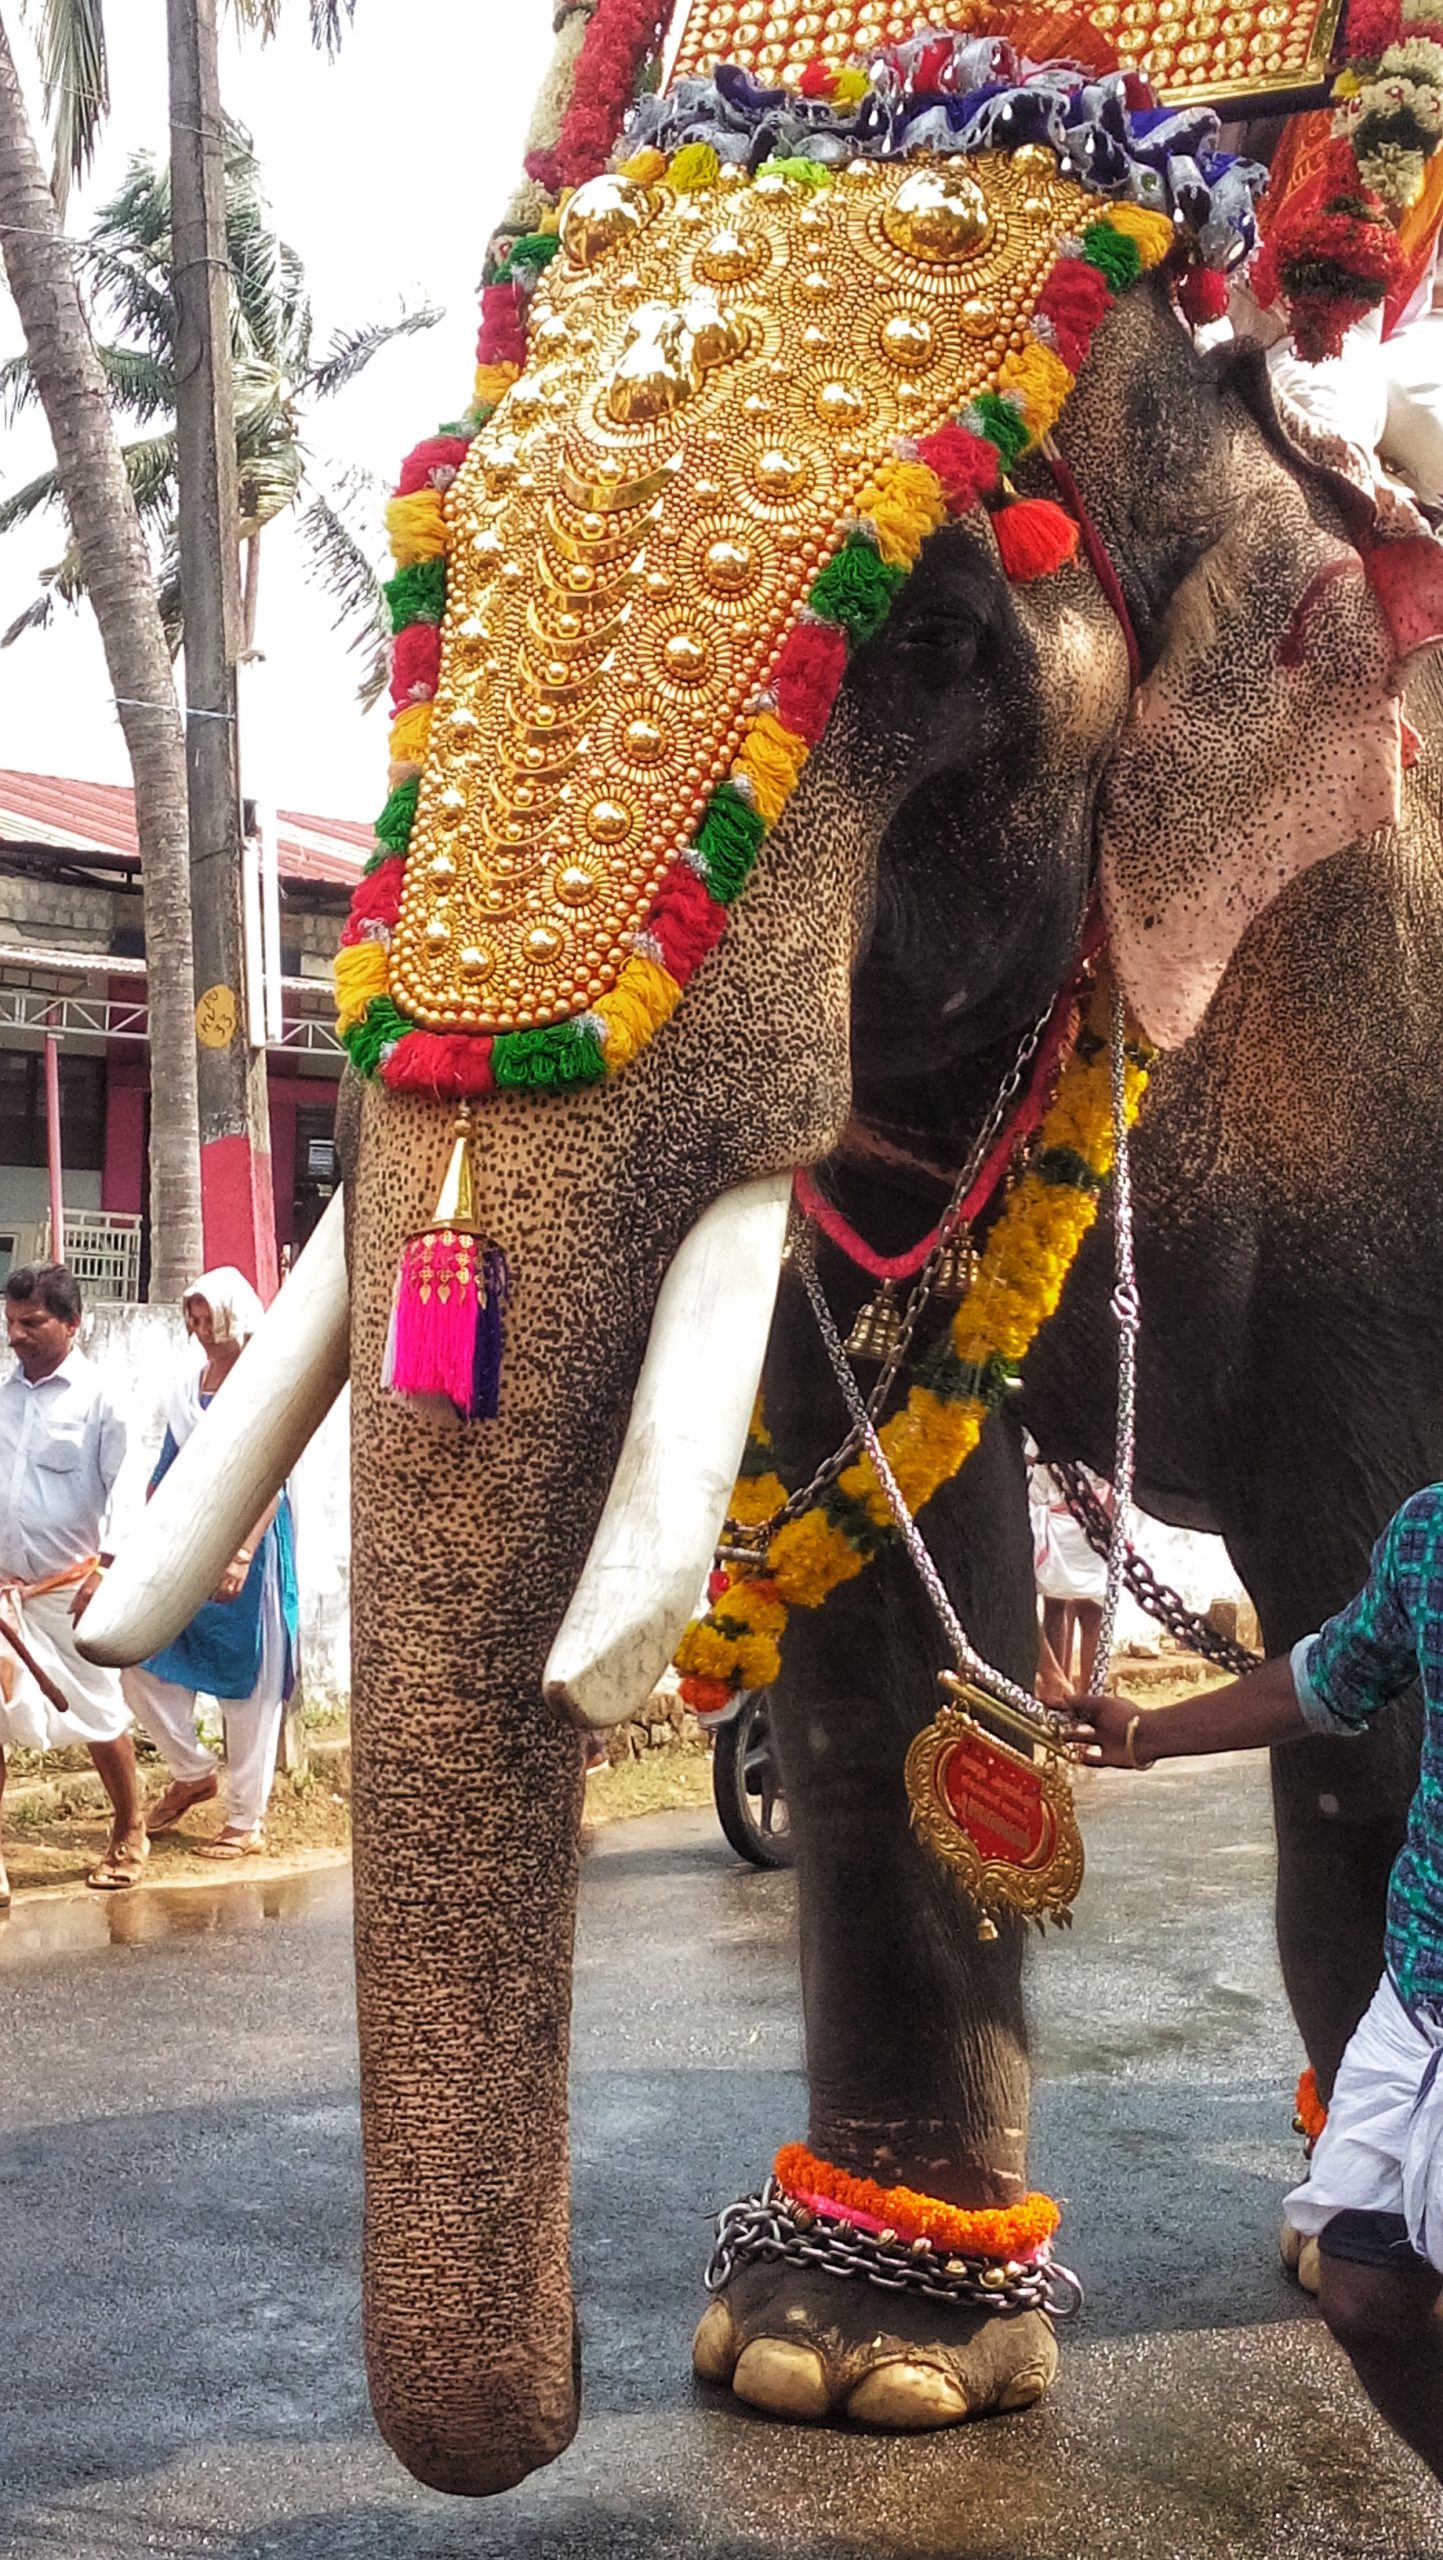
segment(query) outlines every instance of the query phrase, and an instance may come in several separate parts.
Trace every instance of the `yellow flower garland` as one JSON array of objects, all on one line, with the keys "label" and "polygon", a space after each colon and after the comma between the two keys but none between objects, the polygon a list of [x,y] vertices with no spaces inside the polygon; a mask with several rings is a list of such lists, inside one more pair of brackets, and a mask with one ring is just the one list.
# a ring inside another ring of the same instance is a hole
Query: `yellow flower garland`
[{"label": "yellow flower garland", "polygon": [[[977,1274],[953,1316],[945,1353],[928,1382],[913,1384],[904,1406],[882,1426],[880,1442],[910,1510],[917,1513],[958,1472],[976,1446],[988,1413],[1056,1306],[1079,1246],[1093,1222],[1113,1157],[1107,990],[1098,988],[1085,1034],[1065,1067],[1030,1162],[993,1223]],[[843,1473],[823,1501],[778,1529],[757,1572],[738,1574],[683,1638],[675,1659],[690,1704],[716,1707],[733,1691],[771,1686],[780,1668],[779,1644],[791,1607],[818,1607],[833,1589],[858,1575],[892,1526],[891,1514],[870,1457],[866,1453]],[[734,1491],[731,1516],[741,1525],[758,1525],[778,1509],[785,1495],[775,1475],[745,1474]],[[1134,1120],[1148,1079],[1142,1051],[1130,1049],[1125,1072],[1127,1121]]]}]

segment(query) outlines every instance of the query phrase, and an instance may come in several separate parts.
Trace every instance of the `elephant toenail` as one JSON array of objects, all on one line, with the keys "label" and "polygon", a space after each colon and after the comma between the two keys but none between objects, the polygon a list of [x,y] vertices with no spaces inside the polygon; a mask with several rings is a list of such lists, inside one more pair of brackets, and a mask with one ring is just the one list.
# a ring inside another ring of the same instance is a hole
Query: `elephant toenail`
[{"label": "elephant toenail", "polygon": [[695,2331],[692,2350],[693,2370],[700,2380],[724,2385],[730,2381],[737,2358],[737,2345],[730,2312],[724,2301],[715,2298],[708,2305]]},{"label": "elephant toenail", "polygon": [[1022,2366],[1001,2392],[997,2405],[1000,2411],[1015,2411],[1031,2407],[1042,2398],[1054,2376],[1055,2367],[1050,2371],[1038,2362]]},{"label": "elephant toenail", "polygon": [[925,2430],[953,2425],[967,2416],[968,2398],[961,2384],[932,2364],[894,2358],[868,2372],[848,2396],[847,2414],[861,2424],[891,2431]]},{"label": "elephant toenail", "polygon": [[830,2399],[823,2361],[817,2350],[792,2341],[761,2338],[744,2347],[730,2380],[734,2395],[759,2409],[794,2419],[821,2419],[829,2413]]}]

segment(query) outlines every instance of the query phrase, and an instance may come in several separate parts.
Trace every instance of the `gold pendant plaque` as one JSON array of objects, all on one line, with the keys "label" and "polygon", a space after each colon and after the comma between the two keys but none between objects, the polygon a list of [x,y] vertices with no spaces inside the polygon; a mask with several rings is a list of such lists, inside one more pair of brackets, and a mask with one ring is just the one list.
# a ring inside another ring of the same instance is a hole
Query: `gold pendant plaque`
[{"label": "gold pendant plaque", "polygon": [[449,496],[447,592],[440,675],[390,965],[396,1002],[428,1028],[505,1032],[569,1020],[612,988],[665,875],[733,761],[773,660],[869,482],[902,437],[926,433],[992,384],[1032,312],[1063,237],[1084,227],[1096,206],[1040,146],[947,164],[856,162],[815,192],[766,169],[691,196],[609,175],[577,191],[529,310],[529,364],[472,443]]},{"label": "gold pendant plaque", "polygon": [[1040,1755],[1003,1740],[979,1723],[975,1710],[1013,1723],[1024,1736],[1029,1729],[985,1692],[946,1672],[941,1682],[958,1703],[945,1705],[909,1748],[904,1774],[915,1829],[928,1850],[948,1868],[982,1915],[979,1935],[995,1936],[994,1914],[1004,1910],[1042,1923],[1048,1915],[1062,1922],[1083,1880],[1084,1851],[1062,1758],[1043,1745]]}]

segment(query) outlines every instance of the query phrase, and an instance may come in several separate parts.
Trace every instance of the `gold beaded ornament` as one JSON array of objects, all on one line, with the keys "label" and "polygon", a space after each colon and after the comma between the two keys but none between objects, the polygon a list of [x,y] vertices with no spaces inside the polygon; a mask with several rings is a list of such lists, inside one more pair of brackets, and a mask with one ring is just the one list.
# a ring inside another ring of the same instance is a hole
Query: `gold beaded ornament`
[{"label": "gold beaded ornament", "polygon": [[934,164],[851,163],[826,190],[765,169],[695,196],[610,173],[578,189],[561,217],[562,246],[535,290],[527,370],[471,445],[448,499],[449,566],[440,676],[390,966],[394,1000],[426,1029],[506,1033],[570,1020],[613,988],[663,880],[739,751],[763,682],[819,571],[878,488],[898,444],[958,414],[1028,342],[1027,323],[1063,242],[1094,218],[1097,203],[1039,146]]}]

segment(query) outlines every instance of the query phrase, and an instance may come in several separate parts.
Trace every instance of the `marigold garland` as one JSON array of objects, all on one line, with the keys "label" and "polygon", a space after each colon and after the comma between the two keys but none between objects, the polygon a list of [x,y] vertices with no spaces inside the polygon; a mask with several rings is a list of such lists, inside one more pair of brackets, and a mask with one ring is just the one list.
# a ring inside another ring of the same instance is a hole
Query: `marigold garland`
[{"label": "marigold garland", "polygon": [[842,2219],[853,2219],[863,2226],[889,2230],[905,2241],[926,2240],[942,2252],[994,2261],[1027,2261],[1043,2253],[1061,2221],[1060,2209],[1050,2197],[1035,2191],[1009,2207],[973,2209],[957,2207],[904,2186],[886,2187],[871,2179],[855,2177],[810,2152],[799,2142],[778,2149],[773,2175],[792,2198],[812,2207],[834,2207]]},{"label": "marigold garland", "polygon": [[[1101,988],[1042,1123],[1034,1153],[992,1225],[975,1278],[956,1310],[947,1336],[922,1362],[905,1403],[881,1428],[880,1441],[908,1507],[915,1514],[958,1472],[977,1444],[986,1419],[1014,1385],[1034,1336],[1056,1307],[1081,1240],[1094,1221],[1113,1155],[1107,991]],[[684,1701],[702,1711],[719,1706],[734,1692],[770,1687],[780,1670],[780,1640],[791,1608],[819,1606],[840,1584],[854,1578],[896,1531],[869,1455],[843,1471],[815,1505],[777,1530],[757,1571],[729,1570],[705,1617],[689,1627],[675,1655]],[[733,1498],[733,1518],[755,1521],[757,1462],[752,1451]],[[1127,1114],[1134,1119],[1147,1081],[1146,1053],[1130,1048],[1126,1068]]]},{"label": "marigold garland", "polygon": [[1321,2098],[1314,2069],[1308,2064],[1299,2076],[1295,2096],[1295,2129],[1303,2135],[1310,2151],[1328,2122],[1328,2110]]},{"label": "marigold garland", "polygon": [[[390,795],[380,818],[371,872],[384,865],[384,892],[369,887],[349,918],[337,967],[338,1030],[356,1071],[399,1090],[475,1098],[497,1090],[553,1091],[597,1081],[621,1070],[669,1016],[692,972],[723,933],[727,917],[824,730],[850,654],[879,629],[931,531],[996,489],[1000,477],[1054,426],[1096,329],[1116,296],[1172,250],[1173,224],[1126,201],[1107,205],[1055,262],[1039,298],[1030,342],[1004,359],[995,389],[982,393],[964,414],[883,461],[860,494],[852,528],[820,574],[778,657],[730,774],[715,790],[691,845],[671,869],[615,983],[586,1013],[553,1028],[496,1035],[423,1033],[391,1000],[385,955],[400,912],[402,872],[386,863],[409,844],[439,662],[437,627],[444,611],[445,496],[472,435],[525,361],[525,307],[558,238],[545,230],[508,241],[484,288],[476,404],[463,427],[428,440],[406,461],[387,515],[398,572],[386,589],[394,633]],[[1047,574],[1076,549],[1071,521],[1047,500],[1005,507],[997,518],[999,547],[1013,576]],[[718,184],[721,164],[709,145],[685,144],[666,163],[656,151],[640,155],[648,178],[694,193]],[[772,165],[800,185],[829,185],[831,170],[781,160]],[[602,0],[587,43],[617,7],[639,26],[638,0]],[[348,956],[364,940],[373,956]]]}]

